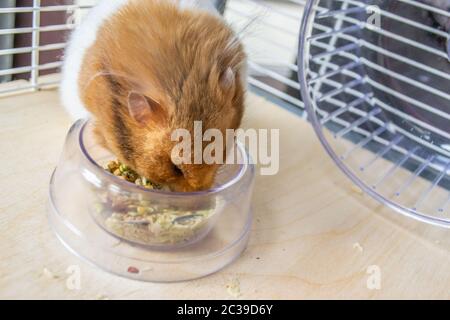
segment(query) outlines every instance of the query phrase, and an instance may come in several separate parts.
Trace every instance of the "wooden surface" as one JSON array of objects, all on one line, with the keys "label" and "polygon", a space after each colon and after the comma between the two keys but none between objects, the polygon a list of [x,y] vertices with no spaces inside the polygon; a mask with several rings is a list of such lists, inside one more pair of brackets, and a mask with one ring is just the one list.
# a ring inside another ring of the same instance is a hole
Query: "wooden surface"
[{"label": "wooden surface", "polygon": [[[125,299],[134,298],[157,299],[233,298],[227,290],[226,285],[235,280],[240,282],[241,299],[260,298],[450,298],[450,263],[448,231],[418,223],[399,216],[357,191],[326,155],[310,127],[304,120],[258,97],[249,96],[245,127],[281,128],[281,168],[278,175],[257,178],[253,203],[255,218],[249,246],[240,259],[217,274],[193,281],[169,284],[156,284],[133,281],[108,274],[80,260],[65,249],[54,236],[47,221],[46,203],[49,177],[57,162],[70,122],[61,108],[55,91],[45,91],[0,99],[0,188],[0,298]],[[69,276],[65,271],[72,265],[79,266],[81,271],[81,286],[79,290],[69,290],[66,281]],[[377,266],[381,276],[380,290],[367,288],[370,266]]]}]

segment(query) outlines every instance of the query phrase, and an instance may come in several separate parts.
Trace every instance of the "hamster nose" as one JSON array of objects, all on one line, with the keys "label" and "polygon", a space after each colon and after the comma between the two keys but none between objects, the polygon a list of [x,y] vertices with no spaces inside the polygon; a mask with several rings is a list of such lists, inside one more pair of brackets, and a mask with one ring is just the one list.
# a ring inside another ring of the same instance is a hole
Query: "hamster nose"
[{"label": "hamster nose", "polygon": [[209,171],[198,172],[195,174],[190,174],[183,177],[172,183],[170,187],[173,191],[186,192],[200,191],[207,190],[212,186],[214,181],[215,175],[215,170],[211,170]]},{"label": "hamster nose", "polygon": [[216,170],[203,170],[198,172],[194,175],[190,177],[186,177],[188,183],[199,190],[206,190],[210,188],[213,184],[216,172]]},{"label": "hamster nose", "polygon": [[201,187],[201,186],[192,185],[185,180],[179,180],[181,181],[174,182],[169,185],[169,186],[172,191],[179,192],[192,192],[204,190]]}]

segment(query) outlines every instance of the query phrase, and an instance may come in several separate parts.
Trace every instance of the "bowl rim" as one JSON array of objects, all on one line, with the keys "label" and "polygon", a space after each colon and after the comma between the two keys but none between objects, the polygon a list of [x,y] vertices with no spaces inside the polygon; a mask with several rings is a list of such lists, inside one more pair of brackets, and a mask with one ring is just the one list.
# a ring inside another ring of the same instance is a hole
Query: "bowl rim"
[{"label": "bowl rim", "polygon": [[78,145],[83,156],[95,171],[99,173],[100,176],[105,177],[112,181],[120,187],[120,190],[124,190],[134,192],[138,191],[142,193],[157,194],[162,196],[181,197],[196,197],[216,194],[228,189],[239,182],[246,174],[248,170],[253,178],[254,174],[254,165],[251,161],[251,158],[246,149],[241,142],[237,141],[235,144],[244,161],[240,166],[237,174],[223,184],[207,190],[188,192],[181,192],[169,191],[154,189],[149,189],[136,185],[124,180],[119,179],[107,171],[94,160],[88,152],[84,142],[84,131],[89,124],[91,124],[91,120],[89,118],[84,120],[79,131],[78,138]]}]

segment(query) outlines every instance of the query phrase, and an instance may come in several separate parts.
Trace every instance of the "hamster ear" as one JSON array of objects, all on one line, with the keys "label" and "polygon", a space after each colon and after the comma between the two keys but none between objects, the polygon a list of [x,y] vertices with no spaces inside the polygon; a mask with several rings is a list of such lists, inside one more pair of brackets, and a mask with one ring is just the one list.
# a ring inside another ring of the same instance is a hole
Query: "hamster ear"
[{"label": "hamster ear", "polygon": [[220,88],[226,92],[230,90],[234,87],[235,81],[235,74],[231,67],[228,67],[221,75],[219,80]]},{"label": "hamster ear", "polygon": [[142,124],[148,123],[150,121],[157,123],[165,120],[166,116],[161,104],[157,101],[151,98],[139,93],[135,92],[131,92],[128,96],[128,106],[129,112],[133,119],[139,123]]}]

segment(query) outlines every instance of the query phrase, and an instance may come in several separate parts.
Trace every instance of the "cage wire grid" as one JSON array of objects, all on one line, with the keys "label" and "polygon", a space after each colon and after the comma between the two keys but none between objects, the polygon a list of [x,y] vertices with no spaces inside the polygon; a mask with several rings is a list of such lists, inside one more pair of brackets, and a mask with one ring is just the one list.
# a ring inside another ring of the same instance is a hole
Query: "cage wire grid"
[{"label": "cage wire grid", "polygon": [[[238,0],[228,0],[226,4],[225,17],[235,28],[239,33],[250,22],[250,36],[243,32],[244,41],[252,42],[249,56],[256,56],[250,62],[250,72],[249,83],[268,95],[281,99],[295,107],[303,108],[303,104],[298,98],[299,85],[295,74],[297,70],[295,58],[297,50],[298,30],[305,1],[292,0],[286,1],[281,1],[282,5],[274,1]],[[50,70],[59,70],[62,65],[60,53],[53,61],[42,63],[40,57],[43,53],[64,50],[67,44],[63,41],[47,44],[41,44],[42,34],[54,32],[69,32],[75,28],[85,13],[98,1],[94,0],[77,0],[75,4],[55,5],[42,5],[41,0],[32,0],[33,6],[22,7],[0,6],[0,19],[9,15],[28,13],[33,15],[31,25],[26,27],[16,27],[0,28],[0,37],[27,34],[31,35],[32,40],[29,46],[19,47],[0,47],[0,58],[15,56],[21,54],[30,54],[29,62],[26,66],[14,67],[0,67],[0,77],[28,74],[30,75],[28,83],[0,87],[0,94],[16,93],[21,91],[36,90],[58,84],[59,80],[56,71],[54,77],[42,76],[43,71]],[[41,14],[63,12],[67,15],[66,23],[41,26]],[[277,26],[277,20],[287,18],[291,23],[291,28]],[[273,34],[285,41],[284,45],[271,38]],[[258,28],[263,28],[270,33],[260,32],[251,32]],[[295,90],[294,94],[286,93],[286,86]],[[268,45],[275,54],[269,54]],[[288,12],[284,7],[291,4]],[[248,14],[255,11],[256,15]],[[260,57],[263,51],[265,57]],[[266,49],[259,49],[264,45]],[[260,80],[266,78],[264,82]]]},{"label": "cage wire grid", "polygon": [[[373,195],[381,196],[384,202],[398,203],[398,198],[421,177],[430,183],[417,198],[415,203],[401,203],[400,207],[410,215],[425,221],[449,227],[450,221],[447,217],[450,209],[449,176],[449,166],[450,150],[438,145],[405,127],[389,120],[386,114],[402,119],[436,138],[446,141],[450,138],[449,131],[441,126],[434,126],[397,108],[375,94],[373,90],[432,114],[446,123],[450,118],[448,110],[442,110],[412,95],[408,95],[383,84],[380,74],[412,87],[416,90],[437,98],[448,107],[450,97],[449,90],[428,84],[421,80],[399,72],[361,54],[382,56],[400,62],[406,67],[415,69],[448,85],[450,80],[450,73],[429,64],[387,49],[382,44],[354,35],[361,32],[381,35],[390,41],[402,44],[411,49],[418,50],[438,59],[448,59],[448,52],[420,42],[413,38],[414,30],[436,36],[449,43],[449,31],[380,7],[381,18],[409,27],[410,34],[403,34],[383,27],[373,29],[357,15],[367,11],[368,6],[377,1],[337,0],[333,1],[314,1],[309,4],[308,13],[315,18],[308,23],[312,33],[306,41],[313,55],[307,57],[308,63],[306,67],[308,85],[306,91],[315,103],[311,109],[322,127],[327,128],[335,140],[345,140],[353,142],[345,152],[338,155],[332,147],[330,151],[344,170],[353,177],[355,182]],[[278,103],[294,110],[303,110],[305,105],[300,96],[301,85],[298,80],[297,56],[300,22],[308,0],[271,1],[267,0],[228,0],[224,14],[225,19],[239,32],[249,24],[248,30],[241,33],[249,55],[249,84],[253,90]],[[31,45],[22,47],[0,47],[0,58],[24,54],[30,54],[28,65],[0,67],[0,79],[10,79],[0,86],[0,95],[13,94],[55,86],[59,84],[58,72],[62,64],[59,58],[43,63],[40,58],[43,53],[63,50],[67,44],[63,41],[42,44],[41,39],[43,34],[51,32],[70,32],[79,22],[83,13],[89,10],[96,1],[82,0],[62,5],[42,5],[41,0],[32,0],[32,6],[22,7],[10,6],[0,7],[0,17],[14,14],[27,13],[32,15],[31,25],[26,27],[0,27],[0,37],[27,34],[31,34]],[[429,4],[426,0],[391,0],[405,6],[450,18],[450,12]],[[377,181],[365,181],[361,175],[383,159],[389,159],[392,163],[380,176]],[[395,177],[401,167],[408,168],[412,174],[394,190],[386,189],[389,194],[380,194],[384,184]],[[42,25],[41,16],[50,12],[62,12],[68,16],[64,24]],[[447,197],[434,204],[433,211],[421,212],[419,208],[425,205],[437,189],[446,189]],[[351,163],[359,151],[371,149],[374,157],[364,163]],[[29,74],[28,81],[11,81],[16,74]],[[377,71],[378,77],[368,74],[364,69]],[[49,75],[42,75],[47,71],[56,71]]]},{"label": "cage wire grid", "polygon": [[[59,54],[54,61],[42,63],[40,58],[41,54],[59,50],[63,50],[66,46],[66,42],[58,42],[45,44],[41,44],[41,35],[46,33],[57,32],[70,31],[76,26],[74,16],[76,12],[84,9],[88,9],[93,6],[71,5],[58,5],[42,6],[40,0],[32,0],[32,6],[7,6],[15,3],[15,1],[10,1],[6,3],[8,5],[0,5],[0,20],[8,16],[13,16],[17,14],[31,14],[30,26],[24,27],[15,27],[13,23],[0,29],[0,38],[14,37],[21,35],[31,35],[30,45],[18,47],[13,45],[5,48],[5,46],[0,47],[0,58],[10,57],[14,58],[19,55],[29,55],[29,60],[27,64],[23,66],[19,66],[3,65],[0,69],[0,78],[5,82],[13,82],[9,85],[2,85],[0,88],[0,95],[22,92],[32,90],[38,90],[50,86],[56,86],[60,80],[56,77],[42,77],[41,72],[54,69],[57,76],[62,65]],[[64,12],[68,15],[65,23],[61,24],[45,25],[41,25],[41,15],[44,13],[54,13],[56,12]],[[13,81],[15,75],[20,75],[27,74],[29,75],[28,81]]]}]

